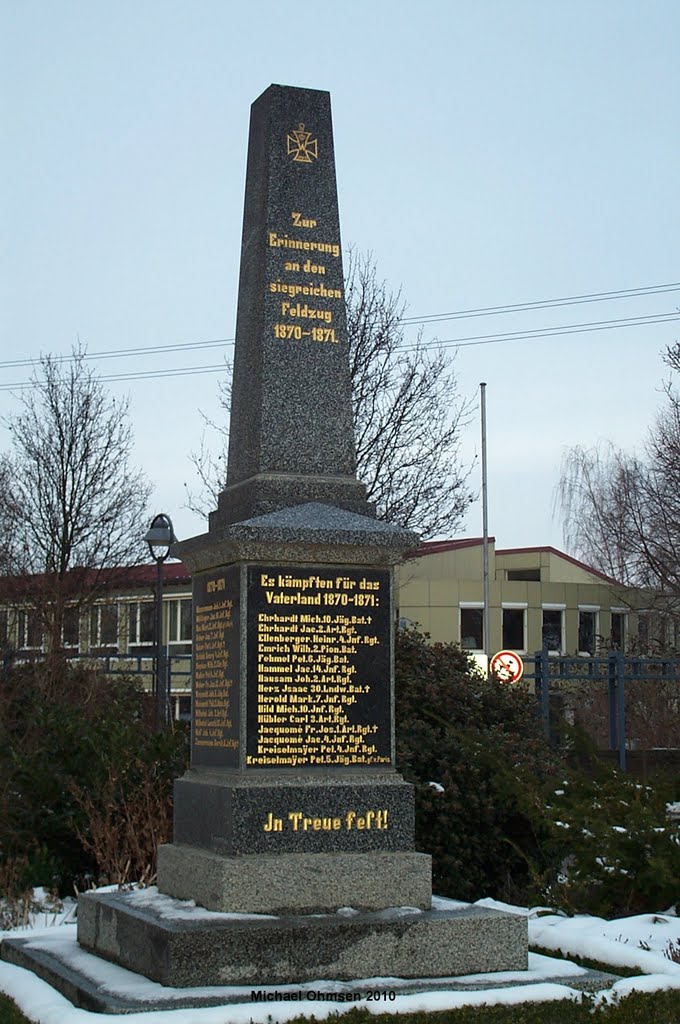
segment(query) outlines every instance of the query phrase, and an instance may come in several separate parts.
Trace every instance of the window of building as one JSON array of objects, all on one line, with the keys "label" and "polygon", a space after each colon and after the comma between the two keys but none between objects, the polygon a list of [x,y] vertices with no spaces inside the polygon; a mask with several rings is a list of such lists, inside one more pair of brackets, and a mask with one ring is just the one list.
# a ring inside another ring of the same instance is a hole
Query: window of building
[{"label": "window of building", "polygon": [[155,606],[153,600],[143,602],[132,602],[127,606],[128,614],[128,640],[130,648],[146,645],[151,645],[154,641],[154,618]]},{"label": "window of building", "polygon": [[668,617],[667,630],[667,652],[670,654],[677,654],[680,635],[678,618],[674,615]]},{"label": "window of building", "polygon": [[541,572],[540,568],[529,568],[525,569],[511,569],[507,570],[507,577],[508,581],[536,581],[540,582],[541,578]]},{"label": "window of building", "polygon": [[176,718],[182,721],[191,721],[191,696],[180,696],[177,701],[176,712]]},{"label": "window of building", "polygon": [[579,609],[578,644],[578,649],[579,653],[594,655],[596,649],[597,629],[597,622],[598,614],[597,610],[591,609]]},{"label": "window of building", "polygon": [[38,649],[42,647],[43,640],[41,618],[37,609],[20,609],[18,616],[18,647],[21,649]]},{"label": "window of building", "polygon": [[638,613],[637,653],[645,655],[671,655],[677,650],[679,637],[678,630],[678,623],[675,617],[663,612],[644,611]]},{"label": "window of building", "polygon": [[99,604],[92,607],[91,616],[90,643],[92,647],[105,647],[112,651],[117,651],[118,639],[118,604]]},{"label": "window of building", "polygon": [[625,612],[617,611],[611,611],[610,643],[612,647],[621,650],[625,649],[626,631],[626,616]]},{"label": "window of building", "polygon": [[0,608],[0,648],[5,648],[9,642],[9,610],[6,608]]},{"label": "window of building", "polygon": [[521,651],[525,650],[525,627],[526,607],[503,607],[502,612],[502,642],[503,648]]},{"label": "window of building", "polygon": [[542,612],[542,648],[550,652],[556,653],[560,653],[564,650],[563,641],[563,632],[564,612],[562,609],[550,608],[544,608]]},{"label": "window of building", "polygon": [[677,618],[667,613],[663,612],[655,616],[655,621],[654,652],[664,656],[670,656],[676,652],[678,643],[678,628]]},{"label": "window of building", "polygon": [[170,653],[177,654],[186,654],[191,653],[192,627],[192,598],[175,598],[167,601],[167,639],[170,646]]},{"label": "window of building", "polygon": [[484,617],[483,610],[483,606],[460,606],[460,640],[462,648],[467,650],[484,651],[483,621]]},{"label": "window of building", "polygon": [[65,648],[77,650],[79,648],[80,634],[80,612],[78,606],[73,605],[69,605],[64,608],[62,627],[62,643]]}]

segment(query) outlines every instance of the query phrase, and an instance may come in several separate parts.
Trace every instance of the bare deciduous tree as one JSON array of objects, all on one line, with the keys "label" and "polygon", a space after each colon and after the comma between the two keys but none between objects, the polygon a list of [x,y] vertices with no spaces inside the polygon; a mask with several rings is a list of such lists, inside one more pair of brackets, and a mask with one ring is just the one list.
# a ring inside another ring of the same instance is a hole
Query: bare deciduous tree
[{"label": "bare deciduous tree", "polygon": [[[357,455],[357,477],[366,485],[368,499],[376,503],[379,517],[419,532],[425,538],[441,533],[454,534],[473,498],[468,485],[469,469],[461,462],[460,437],[471,407],[459,395],[451,358],[442,347],[426,345],[420,335],[414,343],[406,344],[401,323],[405,308],[399,293],[391,294],[385,282],[378,279],[373,259],[350,250],[345,285],[350,366]],[[225,480],[228,433],[226,422],[220,425],[206,419],[206,426],[219,435],[219,453],[213,454],[204,433],[199,450],[190,455],[201,485],[198,495],[187,487],[188,506],[203,516],[214,506]],[[228,385],[221,385],[220,400],[225,411],[229,411],[230,393]]]},{"label": "bare deciduous tree", "polygon": [[13,527],[15,516],[11,500],[10,484],[12,477],[9,461],[5,455],[0,454],[0,576],[9,574],[11,570],[11,555],[13,546]]},{"label": "bare deciduous tree", "polygon": [[[187,500],[186,507],[193,512],[207,519],[210,512],[217,507],[219,494],[226,484],[229,434],[229,418],[231,406],[231,385],[232,365],[227,361],[225,365],[225,377],[218,383],[218,397],[220,406],[224,413],[224,418],[217,421],[200,412],[204,425],[198,449],[190,452],[189,459],[195,470],[198,480],[197,489],[193,489],[188,483],[184,483]],[[216,444],[210,443],[214,436]]]},{"label": "bare deciduous tree", "polygon": [[[625,453],[608,443],[589,449],[574,447],[564,457],[555,503],[562,515],[565,542],[570,549],[590,564],[627,585],[647,588],[660,594],[659,600],[668,607],[680,608],[680,397],[671,379],[665,386],[665,401],[648,433],[641,455]],[[680,371],[680,343],[666,350],[664,359],[674,372]]]},{"label": "bare deciduous tree", "polygon": [[11,436],[11,449],[2,462],[3,486],[0,495],[0,524],[6,571],[14,578],[15,593],[39,607],[51,649],[60,647],[64,607],[68,601],[92,601],[110,579],[110,569],[130,564],[142,551],[140,538],[146,519],[146,508],[151,488],[145,476],[130,467],[133,440],[126,402],[110,397],[96,375],[86,366],[84,350],[77,349],[68,362],[51,355],[42,356],[29,388],[20,395],[20,411],[3,419]]},{"label": "bare deciduous tree", "polygon": [[366,486],[369,499],[376,503],[380,517],[419,532],[425,538],[441,533],[454,533],[473,498],[468,486],[469,469],[461,465],[460,432],[470,412],[470,405],[460,399],[451,358],[442,347],[426,345],[420,334],[415,342],[406,346],[401,323],[406,308],[399,293],[392,294],[384,281],[378,281],[374,260],[350,250],[345,284],[358,476]]}]

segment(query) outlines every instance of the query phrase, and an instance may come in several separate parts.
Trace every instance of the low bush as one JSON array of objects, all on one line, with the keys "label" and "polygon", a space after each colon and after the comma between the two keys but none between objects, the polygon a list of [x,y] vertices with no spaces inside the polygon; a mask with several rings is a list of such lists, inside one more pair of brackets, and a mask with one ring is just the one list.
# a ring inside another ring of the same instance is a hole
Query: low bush
[{"label": "low bush", "polygon": [[398,768],[416,785],[416,847],[433,855],[433,889],[439,894],[472,901],[486,895],[520,904],[546,904],[569,913],[583,912],[609,917],[666,909],[680,901],[680,828],[666,819],[666,801],[677,795],[678,778],[670,784],[646,785],[601,763],[581,735],[572,731],[565,738],[564,754],[588,750],[581,769],[570,766],[563,755],[543,739],[534,697],[522,688],[482,677],[463,651],[453,645],[428,644],[425,636],[411,630],[400,633],[397,643],[396,692]]},{"label": "low bush", "polygon": [[667,820],[665,787],[647,785],[611,769],[592,776],[574,775],[560,784],[549,797],[545,813],[552,823],[553,835],[548,844],[550,859],[558,865],[557,875],[544,894],[547,901],[569,912],[586,912],[600,916],[613,917],[665,909],[680,903],[680,828]]},{"label": "low bush", "polygon": [[[584,994],[582,998],[508,1005],[467,1007],[436,1012],[419,1011],[408,1013],[376,1015],[363,1006],[334,1018],[334,1024],[375,1024],[376,1019],[382,1024],[651,1024],[676,1024],[680,1016],[680,991],[663,991],[651,993],[633,993],[613,1004],[597,1003],[594,997]],[[315,1018],[298,1017],[289,1024],[305,1024]]]},{"label": "low bush", "polygon": [[187,758],[187,738],[183,730],[155,733],[146,717],[144,693],[131,680],[113,680],[95,667],[64,663],[19,666],[3,673],[0,690],[0,865],[19,893],[34,885],[53,886],[63,894],[95,882],[125,882],[127,876],[153,872],[156,845],[170,836],[172,780],[183,771]]}]

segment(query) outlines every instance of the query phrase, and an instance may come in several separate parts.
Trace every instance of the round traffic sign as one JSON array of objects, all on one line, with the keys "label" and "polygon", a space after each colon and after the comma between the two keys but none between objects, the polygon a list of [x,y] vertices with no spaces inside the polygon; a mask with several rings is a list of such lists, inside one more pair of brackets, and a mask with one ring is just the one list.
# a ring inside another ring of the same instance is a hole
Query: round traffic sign
[{"label": "round traffic sign", "polygon": [[494,655],[491,659],[490,664],[490,672],[496,676],[500,681],[514,683],[519,681],[523,675],[524,667],[522,659],[517,653],[507,650],[502,650]]}]

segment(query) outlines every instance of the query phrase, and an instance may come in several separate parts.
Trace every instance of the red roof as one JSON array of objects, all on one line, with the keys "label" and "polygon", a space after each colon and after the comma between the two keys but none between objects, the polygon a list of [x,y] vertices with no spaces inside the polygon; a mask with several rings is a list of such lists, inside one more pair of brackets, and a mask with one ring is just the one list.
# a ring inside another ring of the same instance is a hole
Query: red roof
[{"label": "red roof", "polygon": [[[157,569],[155,564],[142,564],[142,565],[118,568],[110,570],[115,586],[126,585],[142,585],[155,583],[157,576]],[[163,573],[164,583],[190,583],[192,577],[182,562],[164,562]],[[103,570],[102,575],[106,574],[109,570]]]},{"label": "red roof", "polygon": [[[65,590],[75,597],[84,591],[88,592],[93,589],[104,590],[109,588],[150,587],[155,584],[157,576],[156,564],[143,564],[135,566],[106,568],[99,570],[88,568],[76,567],[67,574]],[[49,588],[50,578],[48,574],[36,574],[24,577],[16,576],[0,578],[0,591],[5,599],[18,599],[27,597],[36,586]],[[191,576],[181,561],[165,562],[163,576],[165,584],[190,584]]]}]

